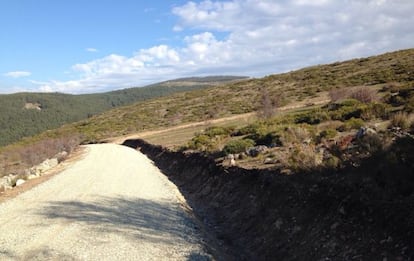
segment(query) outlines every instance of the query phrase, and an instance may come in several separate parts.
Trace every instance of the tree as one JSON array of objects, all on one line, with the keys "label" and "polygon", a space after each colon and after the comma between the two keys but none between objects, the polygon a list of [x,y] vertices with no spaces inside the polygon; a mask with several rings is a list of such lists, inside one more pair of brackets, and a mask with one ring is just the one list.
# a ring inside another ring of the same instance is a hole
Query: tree
[{"label": "tree", "polygon": [[274,116],[280,104],[280,96],[273,95],[269,93],[268,89],[264,88],[262,88],[262,89],[258,111],[258,116],[261,118],[268,119]]}]

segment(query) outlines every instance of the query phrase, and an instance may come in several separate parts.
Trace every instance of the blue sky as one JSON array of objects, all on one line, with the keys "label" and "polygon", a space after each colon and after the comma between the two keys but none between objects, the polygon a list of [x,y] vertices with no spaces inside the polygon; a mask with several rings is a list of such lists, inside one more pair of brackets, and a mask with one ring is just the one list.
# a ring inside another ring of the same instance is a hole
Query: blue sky
[{"label": "blue sky", "polygon": [[89,93],[138,86],[180,77],[214,75],[242,75],[256,77],[292,70],[307,66],[379,54],[384,52],[414,47],[414,2],[410,0],[236,0],[220,1],[191,1],[82,0],[61,1],[51,0],[0,0],[0,93],[9,93],[23,91],[35,91],[75,93]]}]

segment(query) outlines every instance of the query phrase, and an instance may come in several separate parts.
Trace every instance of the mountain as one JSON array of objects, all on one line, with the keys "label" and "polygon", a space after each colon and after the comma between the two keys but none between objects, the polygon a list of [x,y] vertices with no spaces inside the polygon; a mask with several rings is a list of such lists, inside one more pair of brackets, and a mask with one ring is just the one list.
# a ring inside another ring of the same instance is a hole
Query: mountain
[{"label": "mountain", "polygon": [[140,87],[95,94],[74,95],[59,93],[20,93],[5,95],[0,95],[0,146],[14,142],[24,137],[34,135],[43,131],[56,128],[64,124],[81,120],[114,108],[157,97],[169,95],[178,92],[201,89],[247,78],[246,77],[228,76],[211,76],[207,77],[197,77],[177,79],[150,85],[145,87]]}]

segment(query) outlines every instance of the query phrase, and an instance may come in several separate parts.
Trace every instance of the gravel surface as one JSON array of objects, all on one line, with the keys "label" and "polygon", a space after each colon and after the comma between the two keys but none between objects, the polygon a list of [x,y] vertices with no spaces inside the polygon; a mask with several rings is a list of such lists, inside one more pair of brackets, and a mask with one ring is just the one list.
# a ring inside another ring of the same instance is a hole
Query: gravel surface
[{"label": "gravel surface", "polygon": [[203,238],[195,220],[184,209],[177,189],[152,163],[148,158],[139,152],[123,146],[111,144],[102,144],[98,145],[88,145],[86,156],[64,171],[36,187],[12,199],[0,204],[0,260],[211,260],[211,256],[205,251]]}]

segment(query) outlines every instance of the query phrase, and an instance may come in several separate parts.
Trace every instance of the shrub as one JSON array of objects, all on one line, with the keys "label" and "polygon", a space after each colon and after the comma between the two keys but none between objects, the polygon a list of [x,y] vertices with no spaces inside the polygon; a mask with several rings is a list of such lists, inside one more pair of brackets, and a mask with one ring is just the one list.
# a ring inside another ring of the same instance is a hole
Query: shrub
[{"label": "shrub", "polygon": [[333,89],[329,91],[329,96],[332,102],[336,102],[340,100],[342,100],[348,98],[350,92],[349,89],[343,88],[339,89]]},{"label": "shrub", "polygon": [[391,119],[389,127],[391,128],[394,127],[398,127],[404,130],[408,129],[410,125],[409,117],[407,113],[403,112],[399,112],[391,116]]},{"label": "shrub", "polygon": [[365,123],[362,119],[356,118],[352,118],[344,122],[344,124],[339,127],[338,128],[337,130],[342,132],[345,131],[353,129],[358,129],[365,125]]},{"label": "shrub", "polygon": [[362,87],[355,90],[350,94],[350,98],[356,99],[357,100],[363,103],[369,103],[377,100],[377,97],[376,92],[374,89],[367,87]]},{"label": "shrub", "polygon": [[324,159],[323,163],[324,167],[330,169],[334,169],[338,167],[340,165],[341,161],[338,157],[331,155],[330,156],[325,159]]},{"label": "shrub", "polygon": [[213,147],[213,143],[211,138],[208,136],[204,134],[199,134],[194,137],[191,140],[188,144],[188,148],[196,150],[205,151],[212,148]]},{"label": "shrub", "polygon": [[333,109],[329,112],[329,116],[334,120],[340,120],[342,121],[347,120],[353,117],[356,118],[360,118],[363,111],[366,106],[366,105],[362,104],[358,101],[354,99],[347,99],[342,102],[336,106],[332,108]]},{"label": "shrub", "polygon": [[240,153],[246,151],[246,149],[255,145],[255,143],[253,140],[249,139],[239,139],[237,140],[232,140],[230,141],[224,146],[223,151],[226,154]]},{"label": "shrub", "polygon": [[370,103],[364,108],[362,108],[361,118],[365,120],[371,120],[376,118],[387,119],[389,116],[389,112],[388,105],[383,103]]},{"label": "shrub", "polygon": [[275,132],[270,132],[263,136],[259,136],[254,139],[255,143],[259,145],[276,146],[282,146],[281,136],[279,133]]},{"label": "shrub", "polygon": [[366,135],[362,137],[363,138],[359,140],[359,143],[362,149],[372,154],[382,151],[383,148],[385,143],[381,138],[380,136],[376,134],[371,134],[373,135]]},{"label": "shrub", "polygon": [[210,127],[204,130],[204,134],[210,137],[221,136],[225,135],[229,135],[233,130],[232,128],[227,128],[215,126],[211,127]]},{"label": "shrub", "polygon": [[318,137],[319,137],[319,140],[324,139],[322,138],[329,139],[333,139],[337,134],[337,130],[329,128],[328,129],[321,131]]},{"label": "shrub", "polygon": [[323,157],[321,153],[316,152],[314,146],[301,144],[298,144],[290,153],[288,158],[287,167],[293,170],[298,171],[303,170],[308,171],[316,168],[321,166]]},{"label": "shrub", "polygon": [[308,140],[312,140],[313,137],[314,139],[314,128],[310,128],[310,126],[305,124],[301,126],[286,127],[284,131],[281,136],[281,142],[285,145],[291,143],[291,144],[298,143],[302,143]]},{"label": "shrub", "polygon": [[267,130],[266,126],[262,123],[256,122],[257,123],[250,124],[236,131],[234,135],[236,136],[260,134],[263,134],[268,131]]},{"label": "shrub", "polygon": [[326,112],[319,109],[315,110],[313,110],[296,115],[295,119],[295,123],[297,124],[302,123],[312,124],[310,125],[318,124],[324,121],[329,120],[329,117],[327,113]]}]

